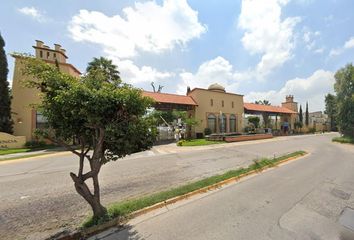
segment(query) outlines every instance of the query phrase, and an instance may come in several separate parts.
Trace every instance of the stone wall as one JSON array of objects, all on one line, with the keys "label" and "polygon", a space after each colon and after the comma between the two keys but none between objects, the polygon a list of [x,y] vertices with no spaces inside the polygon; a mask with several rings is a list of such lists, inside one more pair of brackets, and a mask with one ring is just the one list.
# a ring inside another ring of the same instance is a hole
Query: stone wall
[{"label": "stone wall", "polygon": [[26,141],[26,137],[24,136],[15,136],[2,132],[0,132],[0,149],[16,148],[20,148],[24,147]]}]

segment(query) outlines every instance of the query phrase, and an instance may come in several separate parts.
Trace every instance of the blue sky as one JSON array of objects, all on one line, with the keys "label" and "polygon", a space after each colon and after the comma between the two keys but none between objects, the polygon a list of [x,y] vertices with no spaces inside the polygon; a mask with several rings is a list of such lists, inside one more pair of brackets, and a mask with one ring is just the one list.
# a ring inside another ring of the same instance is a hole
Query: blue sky
[{"label": "blue sky", "polygon": [[[266,98],[276,105],[281,103],[287,94],[293,94],[298,102],[304,104],[307,100],[311,111],[323,110],[324,95],[328,92],[333,92],[334,72],[354,59],[354,13],[354,1],[346,0],[241,0],[210,0],[202,1],[194,0],[134,1],[122,0],[118,1],[110,0],[91,1],[83,0],[40,1],[30,0],[3,0],[0,5],[0,31],[6,42],[6,53],[17,52],[33,53],[32,47],[37,39],[43,40],[49,46],[59,42],[67,51],[70,62],[84,72],[87,63],[94,57],[105,56],[112,59],[118,66],[124,81],[151,91],[151,81],[164,86],[163,91],[173,93],[184,93],[187,86],[196,87],[206,87],[212,83],[218,82],[225,86],[227,91],[244,94],[246,102]],[[8,57],[10,72],[8,79],[12,80],[13,58]]]}]

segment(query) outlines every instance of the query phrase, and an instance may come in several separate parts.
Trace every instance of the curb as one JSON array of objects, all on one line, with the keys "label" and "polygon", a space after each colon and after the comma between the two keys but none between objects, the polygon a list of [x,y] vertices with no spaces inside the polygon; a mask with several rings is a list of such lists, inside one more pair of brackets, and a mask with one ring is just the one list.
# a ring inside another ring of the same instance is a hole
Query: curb
[{"label": "curb", "polygon": [[213,190],[218,189],[225,185],[240,181],[241,179],[251,175],[255,175],[267,169],[271,169],[277,167],[293,160],[302,158],[310,154],[306,152],[304,154],[297,156],[287,158],[278,162],[273,165],[268,165],[259,169],[248,172],[235,177],[230,178],[214,184],[191,192],[169,199],[168,199],[163,202],[157,203],[153,205],[134,212],[130,214],[125,218],[119,217],[111,220],[102,224],[85,229],[76,231],[62,236],[52,237],[46,239],[48,240],[82,240],[104,231],[110,228],[119,226],[127,222],[128,219],[134,218],[150,212],[152,211],[191,197],[197,195]]}]

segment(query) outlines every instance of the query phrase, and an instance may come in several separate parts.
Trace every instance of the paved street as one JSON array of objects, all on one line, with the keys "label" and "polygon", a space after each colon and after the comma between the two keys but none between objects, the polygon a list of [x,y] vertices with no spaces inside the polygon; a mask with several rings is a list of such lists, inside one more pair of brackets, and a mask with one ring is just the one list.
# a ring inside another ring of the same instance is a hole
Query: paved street
[{"label": "paved street", "polygon": [[[151,220],[137,226],[137,231],[143,238],[150,234],[146,229],[151,229],[151,234],[156,237],[150,239],[191,239],[186,234],[193,232],[202,234],[193,239],[201,239],[208,236],[214,239],[212,234],[220,234],[225,231],[225,238],[230,237],[234,228],[229,225],[220,225],[220,217],[225,213],[225,221],[230,223],[236,215],[245,214],[245,218],[239,219],[238,229],[252,222],[252,233],[264,234],[268,226],[273,226],[276,218],[294,207],[299,200],[306,200],[309,191],[314,190],[314,186],[319,186],[318,191],[328,188],[333,184],[342,184],[333,181],[339,178],[344,182],[339,188],[346,188],[354,183],[350,174],[354,169],[350,158],[353,154],[352,146],[333,144],[330,139],[337,134],[325,134],[290,137],[283,137],[269,140],[194,148],[159,147],[144,153],[139,153],[103,167],[101,174],[102,196],[104,204],[164,189],[242,166],[247,166],[256,158],[278,155],[299,150],[311,152],[310,161],[302,160],[282,167],[283,174],[269,172],[264,174],[265,179],[258,177],[194,203],[181,208],[174,214],[170,213],[161,215],[156,220]],[[71,229],[84,220],[90,210],[75,191],[69,175],[70,171],[77,171],[78,160],[73,155],[61,153],[57,156],[53,155],[43,156],[29,160],[12,161],[0,163],[0,239],[40,239],[61,230]],[[194,220],[188,222],[189,228],[179,221],[185,212],[191,212],[185,208],[192,208],[197,214],[182,218]],[[219,218],[215,214],[217,202],[227,202],[227,207],[221,204]],[[173,235],[168,225],[184,229]],[[247,239],[247,232],[240,231],[240,239]],[[288,228],[299,227],[290,219]],[[164,218],[169,216],[171,221],[163,225]],[[201,208],[203,201],[211,206]],[[201,209],[208,209],[205,215],[200,213]],[[296,215],[300,211],[288,212]],[[261,217],[254,217],[258,211]],[[166,237],[170,233],[174,238]],[[323,183],[329,179],[328,185]],[[213,224],[220,227],[212,228]],[[229,232],[222,228],[229,228]],[[275,233],[282,232],[275,229]],[[157,230],[162,230],[158,235]],[[150,226],[156,224],[155,228]]]},{"label": "paved street", "polygon": [[[311,139],[319,144],[312,144],[312,153],[306,157],[265,172],[261,174],[197,198],[175,206],[170,206],[166,209],[161,209],[149,216],[143,216],[132,220],[125,230],[111,233],[105,236],[101,234],[103,240],[149,239],[154,240],[184,240],[233,239],[278,240],[295,239],[308,240],[312,239],[331,240],[349,240],[353,238],[349,230],[342,227],[338,222],[341,213],[345,207],[354,208],[354,146],[334,144],[326,142],[327,137],[322,136]],[[308,139],[304,139],[304,144],[308,144]],[[350,222],[353,226],[354,217]]]}]

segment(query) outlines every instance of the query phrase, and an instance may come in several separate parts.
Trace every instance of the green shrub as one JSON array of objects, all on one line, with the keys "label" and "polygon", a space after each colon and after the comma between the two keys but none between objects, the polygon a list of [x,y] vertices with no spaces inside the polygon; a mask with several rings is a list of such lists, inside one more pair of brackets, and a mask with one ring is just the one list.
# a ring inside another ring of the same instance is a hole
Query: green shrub
[{"label": "green shrub", "polygon": [[315,133],[316,132],[316,128],[314,127],[310,128],[309,128],[308,132],[311,133]]},{"label": "green shrub", "polygon": [[210,128],[205,128],[204,131],[204,135],[208,135],[212,134],[212,132]]},{"label": "green shrub", "polygon": [[42,141],[28,141],[25,143],[25,147],[30,148],[42,148],[47,146],[46,142]]},{"label": "green shrub", "polygon": [[332,141],[337,142],[343,143],[347,143],[354,144],[354,138],[350,137],[347,137],[343,136],[341,137],[336,137],[332,139]]},{"label": "green shrub", "polygon": [[186,140],[181,140],[177,142],[177,146],[183,146],[183,144],[185,141]]}]

